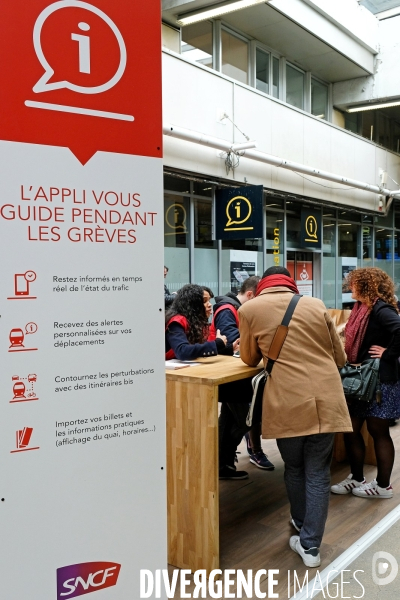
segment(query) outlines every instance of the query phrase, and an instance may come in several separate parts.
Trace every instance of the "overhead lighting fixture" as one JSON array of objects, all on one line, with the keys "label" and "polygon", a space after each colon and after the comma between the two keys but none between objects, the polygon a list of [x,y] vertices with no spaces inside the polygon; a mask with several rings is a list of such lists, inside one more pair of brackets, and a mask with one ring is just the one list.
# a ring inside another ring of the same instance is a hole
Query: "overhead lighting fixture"
[{"label": "overhead lighting fixture", "polygon": [[372,110],[376,109],[392,107],[400,105],[400,100],[395,101],[386,103],[380,103],[370,104],[362,106],[358,106],[350,108],[347,109],[347,112],[352,113],[356,112]]},{"label": "overhead lighting fixture", "polygon": [[182,26],[188,25],[205,20],[213,18],[258,4],[266,3],[270,0],[235,0],[237,1],[228,0],[228,1],[219,3],[211,6],[206,7],[200,10],[189,12],[177,16],[177,23]]}]

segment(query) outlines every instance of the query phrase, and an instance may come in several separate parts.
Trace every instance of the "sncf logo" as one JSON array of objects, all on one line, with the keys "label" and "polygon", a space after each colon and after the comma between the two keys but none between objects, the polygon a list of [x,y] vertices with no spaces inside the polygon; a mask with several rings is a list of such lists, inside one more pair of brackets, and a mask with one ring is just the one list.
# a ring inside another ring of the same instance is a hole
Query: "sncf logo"
[{"label": "sncf logo", "polygon": [[103,589],[114,586],[116,586],[121,566],[120,564],[108,562],[89,562],[64,567],[57,569],[57,600],[66,600]]}]

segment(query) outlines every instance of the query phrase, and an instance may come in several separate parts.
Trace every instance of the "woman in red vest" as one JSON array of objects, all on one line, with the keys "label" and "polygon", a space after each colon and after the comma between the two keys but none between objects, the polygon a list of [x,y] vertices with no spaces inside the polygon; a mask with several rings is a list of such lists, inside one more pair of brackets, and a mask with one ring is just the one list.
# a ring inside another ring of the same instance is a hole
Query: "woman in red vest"
[{"label": "woman in red vest", "polygon": [[225,354],[232,355],[236,349],[235,344],[228,344],[226,336],[222,336],[218,330],[214,341],[207,341],[209,333],[209,318],[212,313],[212,306],[210,302],[210,294],[199,285],[187,284],[178,291],[172,306],[166,313],[166,359],[191,360],[214,356],[218,354]]}]

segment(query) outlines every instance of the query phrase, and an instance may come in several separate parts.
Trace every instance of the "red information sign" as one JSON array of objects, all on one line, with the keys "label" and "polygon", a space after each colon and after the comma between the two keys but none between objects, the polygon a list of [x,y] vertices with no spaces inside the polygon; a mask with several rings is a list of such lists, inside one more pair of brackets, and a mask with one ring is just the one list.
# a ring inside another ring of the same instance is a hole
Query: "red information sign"
[{"label": "red information sign", "polygon": [[6,140],[68,147],[83,164],[98,150],[155,157],[162,157],[160,0],[135,1],[117,0],[95,0],[88,2],[77,0],[62,0],[51,3],[47,0],[14,1],[3,4],[0,25],[0,35],[2,82],[0,93],[0,139]]}]

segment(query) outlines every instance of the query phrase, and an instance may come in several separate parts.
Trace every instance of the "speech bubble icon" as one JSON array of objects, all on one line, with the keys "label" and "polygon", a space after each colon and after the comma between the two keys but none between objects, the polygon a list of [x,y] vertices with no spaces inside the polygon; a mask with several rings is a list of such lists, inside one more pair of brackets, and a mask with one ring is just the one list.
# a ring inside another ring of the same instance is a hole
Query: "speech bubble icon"
[{"label": "speech bubble icon", "polygon": [[183,233],[187,232],[186,226],[187,214],[184,206],[178,203],[174,203],[167,209],[165,217],[166,222],[169,227],[173,230]]},{"label": "speech bubble icon", "polygon": [[[226,225],[226,227],[233,225],[238,225],[242,224],[247,221],[250,217],[252,212],[252,206],[250,202],[246,197],[242,196],[236,196],[229,201],[226,207],[226,214],[228,218]],[[241,218],[243,216],[242,209],[243,201],[247,204],[248,211],[245,217]],[[237,213],[232,218],[230,214],[231,210]]]},{"label": "speech bubble icon", "polygon": [[25,330],[26,334],[35,334],[38,329],[38,328],[37,324],[33,322],[29,322],[25,327]]},{"label": "speech bubble icon", "polygon": [[318,230],[317,222],[316,218],[312,215],[311,215],[306,218],[305,226],[306,232],[309,237],[317,239],[317,228]]},{"label": "speech bubble icon", "polygon": [[[107,91],[116,85],[121,78],[125,70],[127,61],[127,54],[124,40],[118,28],[108,15],[96,7],[86,2],[79,0],[61,0],[46,7],[40,14],[35,23],[33,34],[34,49],[39,60],[45,72],[33,87],[34,93],[40,93],[65,88],[83,94],[98,94]],[[100,85],[92,86],[84,86],[75,84],[65,80],[48,83],[54,74],[54,70],[47,60],[44,54],[41,43],[41,33],[43,25],[49,16],[55,12],[65,8],[80,8],[92,12],[102,19],[109,27],[112,31],[118,43],[120,54],[120,59],[118,67],[113,76],[107,81]]]}]

